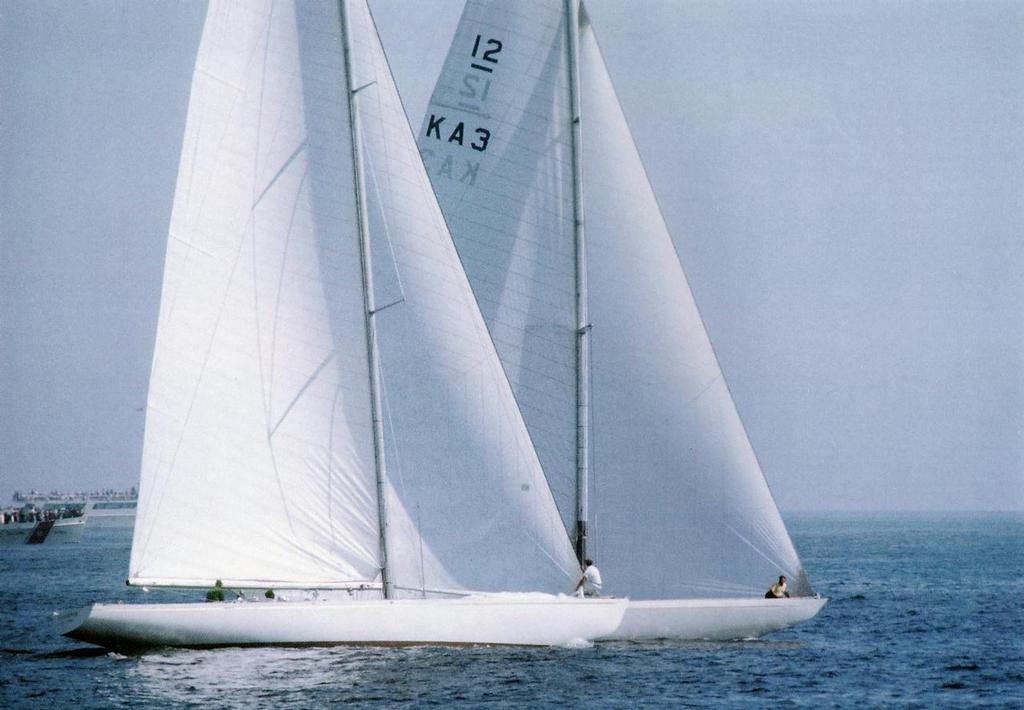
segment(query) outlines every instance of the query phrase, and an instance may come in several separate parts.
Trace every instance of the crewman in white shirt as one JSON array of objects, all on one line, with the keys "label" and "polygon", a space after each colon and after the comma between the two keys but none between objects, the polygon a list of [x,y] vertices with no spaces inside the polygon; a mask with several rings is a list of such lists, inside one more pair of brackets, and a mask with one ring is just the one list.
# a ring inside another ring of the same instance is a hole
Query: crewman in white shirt
[{"label": "crewman in white shirt", "polygon": [[583,574],[576,586],[574,591],[577,592],[582,588],[583,596],[588,597],[599,597],[602,586],[602,580],[600,572],[591,559],[585,559]]}]

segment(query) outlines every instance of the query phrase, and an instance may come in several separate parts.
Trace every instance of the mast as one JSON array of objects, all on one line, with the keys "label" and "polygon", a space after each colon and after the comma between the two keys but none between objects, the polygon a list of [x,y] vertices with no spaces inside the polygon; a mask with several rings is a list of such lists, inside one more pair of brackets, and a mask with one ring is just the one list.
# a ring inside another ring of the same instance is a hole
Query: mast
[{"label": "mast", "polygon": [[371,254],[366,215],[367,211],[359,115],[356,105],[357,93],[368,86],[354,87],[354,76],[350,44],[347,0],[339,0],[343,50],[346,69],[346,91],[350,123],[357,219],[359,238],[370,386],[376,490],[378,506],[378,522],[382,589],[385,600],[393,595],[388,570],[388,521],[384,483],[386,476],[386,466],[384,448],[380,376],[380,366],[375,319],[376,315]]},{"label": "mast", "polygon": [[581,566],[587,554],[588,486],[589,477],[590,391],[589,363],[590,357],[590,326],[588,314],[587,280],[582,199],[581,138],[578,55],[579,0],[565,0],[567,29],[570,105],[572,125],[571,156],[573,176],[573,198],[575,278],[576,344],[576,493],[575,520],[575,551]]}]

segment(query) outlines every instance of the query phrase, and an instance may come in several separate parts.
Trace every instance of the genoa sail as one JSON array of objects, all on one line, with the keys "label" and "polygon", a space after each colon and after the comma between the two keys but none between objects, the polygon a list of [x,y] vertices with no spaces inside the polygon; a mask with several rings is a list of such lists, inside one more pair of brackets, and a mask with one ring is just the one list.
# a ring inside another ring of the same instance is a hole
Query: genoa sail
[{"label": "genoa sail", "polygon": [[[381,587],[385,532],[389,581],[400,594],[485,591],[563,591],[575,575],[575,562],[555,503],[426,176],[365,2],[211,2],[197,58],[169,238],[147,413],[138,514],[129,566],[132,583],[196,587],[221,579],[234,586]],[[383,464],[375,453],[368,317],[375,321],[384,422]],[[360,229],[369,229],[372,270],[384,274],[367,300],[360,258]],[[365,210],[354,197],[358,181],[366,185]],[[381,470],[386,505],[379,506],[376,477]],[[349,116],[357,115],[361,131],[353,131]]]},{"label": "genoa sail", "polygon": [[572,165],[566,34],[560,11],[552,6],[533,3],[468,2],[429,106],[419,138],[421,153],[483,313],[499,351],[568,532],[573,529],[575,485],[575,341]]},{"label": "genoa sail", "polygon": [[[572,127],[578,118],[581,129],[582,210],[585,227],[591,362],[592,471],[589,494],[593,550],[610,592],[639,599],[758,596],[779,573],[789,576],[798,595],[812,592],[732,400],[608,74],[586,12],[579,8],[577,28],[568,27],[572,3],[540,0],[511,6],[494,0],[469,0],[418,139],[427,169],[534,440],[568,529],[573,525],[571,500],[558,494],[576,462],[571,447],[545,446],[554,420],[533,401],[561,414],[558,436],[574,438],[575,364],[571,348],[545,350],[573,363],[568,373],[528,357],[537,334],[557,330],[564,346],[574,335],[571,313],[557,322],[539,305],[574,292],[573,269],[557,257],[573,253]],[[486,150],[473,153],[435,128],[443,115],[445,126],[479,126],[490,134]],[[580,117],[571,115],[568,31],[577,32]],[[500,49],[489,65],[482,62],[477,39]],[[464,180],[456,166],[474,160],[471,178]],[[538,393],[545,376],[551,384]]]}]

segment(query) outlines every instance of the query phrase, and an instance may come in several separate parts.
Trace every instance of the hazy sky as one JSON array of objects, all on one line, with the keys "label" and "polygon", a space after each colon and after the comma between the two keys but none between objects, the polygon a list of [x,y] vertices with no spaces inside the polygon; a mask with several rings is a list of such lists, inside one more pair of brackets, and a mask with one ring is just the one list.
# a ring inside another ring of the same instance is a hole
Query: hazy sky
[{"label": "hazy sky", "polygon": [[[607,63],[751,440],[781,509],[1024,509],[1024,3],[948,2],[654,2],[595,0],[587,3]],[[15,489],[125,487],[136,484],[166,237],[195,52],[205,11],[204,2],[48,2],[0,0],[0,501]],[[461,9],[459,0],[407,3],[370,1],[413,124],[417,129]]]}]

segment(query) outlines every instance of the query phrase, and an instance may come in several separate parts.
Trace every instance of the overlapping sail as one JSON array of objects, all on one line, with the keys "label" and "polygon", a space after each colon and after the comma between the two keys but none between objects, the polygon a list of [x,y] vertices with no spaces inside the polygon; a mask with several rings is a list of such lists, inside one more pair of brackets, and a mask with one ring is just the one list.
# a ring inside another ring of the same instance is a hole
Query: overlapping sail
[{"label": "overlapping sail", "polygon": [[[582,176],[591,348],[592,471],[590,494],[591,547],[610,591],[636,599],[759,595],[779,573],[793,578],[798,593],[810,593],[810,587],[736,411],[625,120],[585,12],[580,8],[577,24]],[[575,365],[571,352],[573,279],[572,165],[568,163],[574,117],[569,108],[568,18],[578,16],[569,2],[538,0],[509,4],[495,0],[469,0],[419,135],[419,144],[441,205],[482,306],[554,490],[559,492],[575,461],[573,452],[545,446],[551,419],[534,401],[563,414],[560,437],[571,431]],[[560,365],[568,355],[572,367],[548,368],[526,357],[537,334],[553,327],[549,312],[533,306],[555,297],[571,308],[561,322]],[[475,153],[435,128],[443,115],[443,126],[478,126],[490,135],[486,150]],[[500,47],[491,65],[481,61],[480,46]],[[572,525],[572,503],[557,495],[563,518]],[[540,395],[535,386],[546,375],[553,381]],[[472,170],[457,167],[472,160]]]},{"label": "overlapping sail", "polygon": [[[181,585],[213,583],[306,587],[380,585],[384,528],[389,579],[399,593],[538,590],[562,591],[574,573],[574,562],[561,520],[426,177],[365,2],[211,2],[196,66],[169,240],[147,416],[138,517],[129,573],[135,583]],[[375,462],[367,303],[374,303],[383,409],[384,461]],[[371,299],[365,298],[359,236],[361,223],[369,230],[372,273],[381,275]],[[384,471],[385,519],[380,520],[375,471]],[[352,132],[349,83],[360,130]],[[357,181],[365,188],[365,210],[357,198]]]},{"label": "overlapping sail", "polygon": [[575,348],[573,198],[566,34],[559,7],[529,2],[467,3],[418,139],[421,152],[474,290],[499,352],[568,531],[573,529],[575,486]]}]

